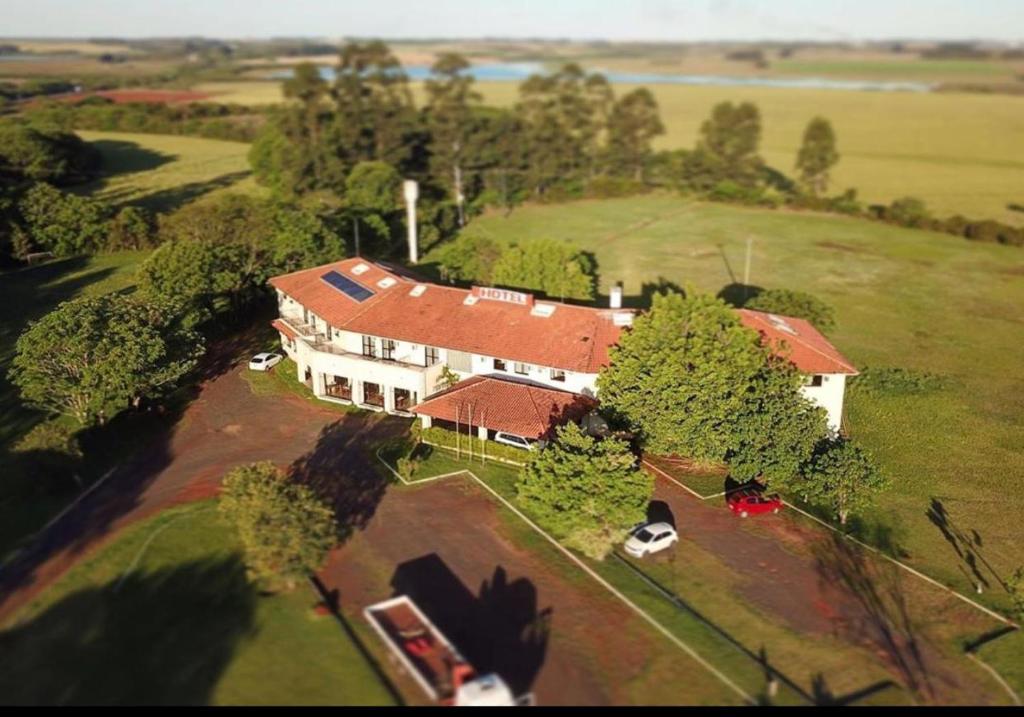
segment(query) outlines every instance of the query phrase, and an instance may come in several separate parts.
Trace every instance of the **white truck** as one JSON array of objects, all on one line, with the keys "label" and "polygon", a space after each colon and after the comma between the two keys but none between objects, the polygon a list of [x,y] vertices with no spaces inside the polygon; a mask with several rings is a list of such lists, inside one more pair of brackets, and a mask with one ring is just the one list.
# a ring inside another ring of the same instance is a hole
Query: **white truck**
[{"label": "white truck", "polygon": [[532,704],[532,694],[516,698],[505,681],[497,673],[479,675],[441,631],[435,626],[408,596],[398,596],[369,606],[364,609],[364,616],[405,669],[409,672],[430,699],[440,704],[458,706],[516,706]]}]

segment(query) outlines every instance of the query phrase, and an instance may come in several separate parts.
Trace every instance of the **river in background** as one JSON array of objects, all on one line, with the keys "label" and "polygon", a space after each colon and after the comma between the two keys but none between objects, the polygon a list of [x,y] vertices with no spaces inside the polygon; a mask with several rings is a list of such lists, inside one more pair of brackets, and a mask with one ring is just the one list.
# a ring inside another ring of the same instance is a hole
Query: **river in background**
[{"label": "river in background", "polygon": [[[709,86],[764,87],[864,91],[884,91],[929,92],[935,88],[935,84],[904,81],[843,80],[808,77],[804,78],[709,75],[689,75],[654,73],[634,73],[610,71],[595,68],[591,71],[603,73],[611,83],[648,85],[665,84]],[[480,82],[520,82],[533,74],[542,73],[546,70],[542,63],[518,62],[516,63],[473,64],[467,73]],[[429,78],[430,71],[428,66],[414,65],[403,68],[410,79],[416,81]],[[334,67],[320,67],[321,75],[331,82],[335,77]],[[291,76],[292,70],[282,70],[272,73],[271,78],[282,79]]]}]

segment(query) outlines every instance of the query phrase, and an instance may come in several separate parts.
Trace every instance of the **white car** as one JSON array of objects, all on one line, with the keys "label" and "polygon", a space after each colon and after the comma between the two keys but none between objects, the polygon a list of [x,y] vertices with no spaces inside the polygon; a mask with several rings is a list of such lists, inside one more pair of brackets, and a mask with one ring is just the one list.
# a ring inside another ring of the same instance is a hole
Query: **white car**
[{"label": "white car", "polygon": [[656,523],[641,524],[633,530],[623,546],[627,553],[638,558],[665,550],[678,542],[678,535],[673,526],[666,522],[654,522]]},{"label": "white car", "polygon": [[280,362],[284,358],[280,354],[264,352],[254,355],[248,364],[249,370],[260,371],[268,371]]},{"label": "white car", "polygon": [[526,450],[534,450],[537,446],[537,441],[528,439],[524,437],[499,431],[495,433],[494,440],[495,442],[516,447]]}]

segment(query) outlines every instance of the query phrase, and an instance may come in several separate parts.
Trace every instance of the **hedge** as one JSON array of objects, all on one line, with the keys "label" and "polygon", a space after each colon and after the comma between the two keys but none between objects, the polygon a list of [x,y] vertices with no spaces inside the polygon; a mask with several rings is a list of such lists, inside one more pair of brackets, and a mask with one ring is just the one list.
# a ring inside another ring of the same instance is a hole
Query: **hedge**
[{"label": "hedge", "polygon": [[[456,447],[456,432],[438,427],[424,428],[417,422],[413,428],[413,436],[420,442],[454,451]],[[488,440],[486,444],[485,457],[489,459],[518,466],[523,466],[530,455],[527,451]],[[474,438],[472,445],[474,456],[478,456],[482,441]],[[466,449],[468,436],[462,435],[460,442],[464,452]]]}]

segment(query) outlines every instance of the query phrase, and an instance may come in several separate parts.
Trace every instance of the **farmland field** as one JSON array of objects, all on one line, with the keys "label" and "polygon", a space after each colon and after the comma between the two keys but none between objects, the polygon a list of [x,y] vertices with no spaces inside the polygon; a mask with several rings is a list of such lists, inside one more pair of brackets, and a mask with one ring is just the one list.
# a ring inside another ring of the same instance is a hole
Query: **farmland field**
[{"label": "farmland field", "polygon": [[[1024,224],[1024,212],[1010,210],[1008,204],[1024,204],[1024,96],[940,93],[880,92],[750,87],[745,88],[653,85],[667,133],[655,143],[661,150],[694,146],[701,124],[717,102],[750,100],[760,107],[763,119],[762,155],[771,166],[791,175],[805,125],[814,114],[830,118],[836,130],[841,160],[833,172],[832,190],[857,189],[862,200],[884,203],[908,194],[922,198],[939,217],[961,213],[971,218],[990,218],[1014,224]],[[281,102],[280,82],[265,81],[198,84],[194,89],[214,95],[214,101],[266,104]],[[477,85],[486,103],[508,107],[516,101],[517,84],[508,82],[482,82]],[[617,85],[618,94],[631,90],[633,86]],[[422,102],[422,87],[416,86],[417,99]]]},{"label": "farmland field", "polygon": [[836,306],[839,327],[831,338],[860,367],[898,367],[945,376],[946,387],[925,395],[848,395],[847,407],[854,436],[872,449],[894,485],[862,528],[929,573],[967,593],[981,583],[984,600],[1005,609],[1009,603],[999,581],[1020,564],[1021,525],[1018,517],[1024,505],[1019,493],[1006,490],[1008,477],[1024,474],[1024,373],[1018,352],[1024,344],[1024,325],[1018,313],[1024,298],[1024,252],[1016,248],[971,243],[962,239],[847,218],[781,211],[742,209],[654,195],[642,198],[520,208],[507,217],[495,214],[478,219],[472,229],[503,239],[536,236],[573,240],[596,255],[603,295],[615,281],[623,281],[625,294],[637,303],[646,283],[664,279],[713,292],[741,279],[745,240],[754,237],[751,284],[809,291]]},{"label": "farmland field", "polygon": [[235,142],[179,136],[88,131],[78,131],[79,135],[93,143],[102,154],[104,163],[102,178],[74,191],[99,197],[115,204],[138,204],[157,211],[168,211],[208,193],[226,190],[249,193],[262,191],[251,177],[247,158],[248,144]]}]

